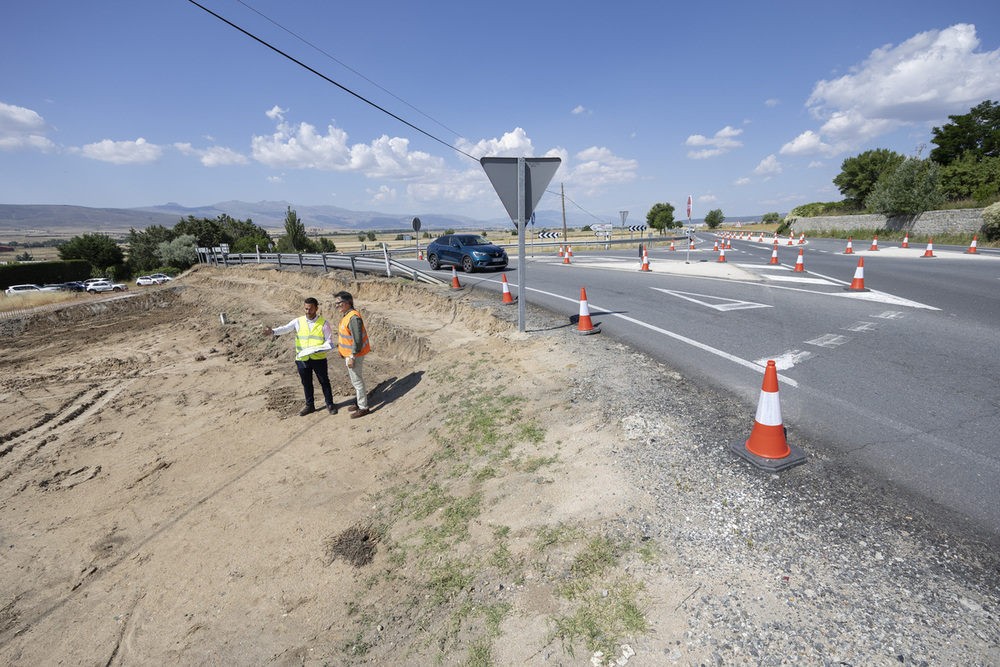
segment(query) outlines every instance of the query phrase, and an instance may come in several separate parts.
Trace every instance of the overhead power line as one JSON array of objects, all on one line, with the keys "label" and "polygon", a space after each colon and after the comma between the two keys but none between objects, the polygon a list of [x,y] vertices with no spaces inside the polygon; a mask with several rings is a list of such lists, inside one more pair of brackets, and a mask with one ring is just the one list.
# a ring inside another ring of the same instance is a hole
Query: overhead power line
[{"label": "overhead power line", "polygon": [[457,131],[445,125],[425,112],[419,109],[337,58],[283,25],[253,7],[242,0],[237,0],[237,2],[269,22],[353,73],[428,119],[458,137],[465,140],[470,144],[474,143]]},{"label": "overhead power line", "polygon": [[469,158],[478,162],[478,159],[466,152],[407,121],[321,73],[290,55],[205,7],[194,0],[187,0],[191,3],[235,29],[303,68],[355,97],[360,100],[431,139]]}]

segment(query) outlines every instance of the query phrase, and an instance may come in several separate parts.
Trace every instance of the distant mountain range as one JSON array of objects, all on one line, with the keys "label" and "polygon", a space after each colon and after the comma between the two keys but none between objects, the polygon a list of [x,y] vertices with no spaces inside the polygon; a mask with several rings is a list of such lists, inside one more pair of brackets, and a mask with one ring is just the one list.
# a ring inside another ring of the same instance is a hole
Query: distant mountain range
[{"label": "distant mountain range", "polygon": [[[409,230],[414,216],[421,219],[421,230],[442,231],[449,228],[469,230],[486,229],[512,229],[512,222],[506,217],[483,220],[448,214],[424,213],[397,215],[369,211],[359,212],[332,206],[304,206],[281,201],[265,201],[254,203],[230,201],[201,207],[185,207],[175,203],[131,209],[97,208],[63,205],[0,205],[0,234],[64,234],[94,232],[125,234],[131,227],[140,230],[152,225],[171,227],[180,220],[192,216],[199,218],[215,218],[224,214],[240,220],[248,219],[270,231],[282,229],[287,209],[291,207],[309,230],[329,231]],[[536,212],[535,229],[561,228],[563,224],[562,213],[556,210]],[[578,228],[601,221],[588,216],[571,215],[567,220],[568,227]],[[761,216],[727,217],[727,223],[760,221]],[[627,220],[626,225],[643,225],[646,217],[643,213],[634,220]],[[617,214],[605,221],[621,224]],[[702,220],[692,220],[696,224]]]}]

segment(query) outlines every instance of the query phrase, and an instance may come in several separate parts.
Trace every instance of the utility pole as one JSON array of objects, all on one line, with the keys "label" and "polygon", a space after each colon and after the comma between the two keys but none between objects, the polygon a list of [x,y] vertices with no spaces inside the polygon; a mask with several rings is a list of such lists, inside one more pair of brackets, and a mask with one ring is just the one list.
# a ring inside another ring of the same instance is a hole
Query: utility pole
[{"label": "utility pole", "polygon": [[562,205],[563,227],[563,234],[564,242],[568,244],[567,226],[566,222],[565,205],[564,185],[561,182],[561,195]]}]

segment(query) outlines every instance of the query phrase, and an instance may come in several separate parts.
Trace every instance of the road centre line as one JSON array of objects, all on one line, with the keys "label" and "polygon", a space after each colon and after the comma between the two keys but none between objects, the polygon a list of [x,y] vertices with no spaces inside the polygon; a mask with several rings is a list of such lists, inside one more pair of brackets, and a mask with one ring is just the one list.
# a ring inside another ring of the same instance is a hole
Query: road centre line
[{"label": "road centre line", "polygon": [[[764,367],[760,364],[754,363],[695,340],[628,316],[595,306],[588,301],[588,305],[593,315],[597,310],[604,315],[612,316],[656,332],[669,337],[758,372]],[[579,301],[565,296],[534,288],[526,287],[527,290],[562,300],[579,303]],[[795,388],[799,386],[797,381],[778,373],[778,379]]]}]

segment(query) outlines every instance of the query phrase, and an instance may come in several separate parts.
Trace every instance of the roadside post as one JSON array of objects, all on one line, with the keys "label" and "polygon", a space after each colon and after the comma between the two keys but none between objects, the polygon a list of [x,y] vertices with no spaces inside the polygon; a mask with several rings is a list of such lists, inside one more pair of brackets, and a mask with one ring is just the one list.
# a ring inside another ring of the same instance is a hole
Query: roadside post
[{"label": "roadside post", "polygon": [[416,240],[417,258],[419,259],[421,255],[420,250],[420,246],[419,235],[417,235],[421,226],[421,222],[418,217],[414,217],[412,221],[412,226],[415,236]]},{"label": "roadside post", "polygon": [[540,158],[485,157],[480,160],[481,165],[518,231],[518,320],[520,333],[525,331],[525,311],[526,257],[524,236],[527,230],[527,220],[532,214],[546,188],[561,164],[561,159],[556,157]]},{"label": "roadside post", "polygon": [[688,238],[686,260],[685,264],[690,264],[690,249],[693,238],[693,229],[691,226],[692,204],[692,197],[690,194],[687,199],[687,205],[686,209],[688,220]]}]

